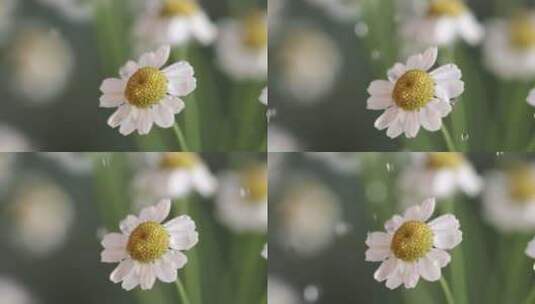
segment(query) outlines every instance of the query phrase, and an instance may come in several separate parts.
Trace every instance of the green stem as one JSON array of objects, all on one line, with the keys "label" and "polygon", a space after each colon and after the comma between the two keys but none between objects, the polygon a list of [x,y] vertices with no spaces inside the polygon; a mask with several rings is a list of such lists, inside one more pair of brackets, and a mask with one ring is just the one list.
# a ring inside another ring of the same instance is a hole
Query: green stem
[{"label": "green stem", "polygon": [[177,278],[176,283],[178,294],[181,301],[181,304],[191,304],[185,289],[180,279],[181,278]]},{"label": "green stem", "polygon": [[189,150],[186,140],[182,131],[179,125],[178,126],[178,122],[175,122],[173,129],[174,129],[174,132],[178,140],[180,147],[183,152],[188,152]]},{"label": "green stem", "polygon": [[440,280],[441,286],[443,290],[446,300],[448,304],[455,304],[451,290],[448,284],[444,278],[445,277],[441,277]]},{"label": "green stem", "polygon": [[534,304],[535,302],[535,288],[532,288],[530,292],[526,298],[523,303],[526,304]]},{"label": "green stem", "polygon": [[454,152],[457,151],[454,144],[450,134],[447,128],[443,122],[441,130],[448,149],[450,152]]}]

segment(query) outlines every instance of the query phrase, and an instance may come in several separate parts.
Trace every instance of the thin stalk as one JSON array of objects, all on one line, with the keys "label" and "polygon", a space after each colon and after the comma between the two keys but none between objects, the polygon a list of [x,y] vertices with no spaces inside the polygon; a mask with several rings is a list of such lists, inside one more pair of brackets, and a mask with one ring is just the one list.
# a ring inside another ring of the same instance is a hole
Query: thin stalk
[{"label": "thin stalk", "polygon": [[441,277],[440,280],[441,286],[445,296],[446,300],[448,304],[455,304],[455,302],[450,288],[447,282],[444,278],[445,277]]},{"label": "thin stalk", "polygon": [[447,147],[450,152],[454,152],[457,151],[455,147],[454,143],[448,130],[444,123],[442,126],[441,130]]},{"label": "thin stalk", "polygon": [[176,281],[177,290],[180,300],[181,300],[181,304],[191,304],[191,303],[188,296],[186,291],[179,277]]},{"label": "thin stalk", "polygon": [[175,136],[176,136],[179,143],[180,147],[183,152],[188,152],[189,150],[186,140],[182,131],[180,127],[176,121],[173,128],[174,130]]}]

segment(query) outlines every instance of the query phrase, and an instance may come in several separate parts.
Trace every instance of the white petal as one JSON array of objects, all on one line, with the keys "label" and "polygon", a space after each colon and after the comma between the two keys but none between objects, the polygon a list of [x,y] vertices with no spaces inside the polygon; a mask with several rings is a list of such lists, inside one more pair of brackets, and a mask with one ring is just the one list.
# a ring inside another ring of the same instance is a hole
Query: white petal
[{"label": "white petal", "polygon": [[206,197],[212,195],[215,191],[217,187],[217,181],[212,175],[209,171],[204,165],[201,165],[196,168],[192,170],[191,175],[192,181],[196,188],[196,189],[201,195]]},{"label": "white petal", "polygon": [[535,258],[535,239],[532,239],[528,244],[526,249],[525,252],[526,255],[532,258]]},{"label": "white petal", "polygon": [[461,70],[454,64],[449,64],[441,66],[430,73],[432,77],[436,82],[440,81],[451,80],[460,80],[462,76]]},{"label": "white petal", "polygon": [[434,248],[430,250],[430,251],[427,255],[427,257],[436,262],[440,267],[444,267],[449,264],[450,260],[451,262],[451,257],[446,251],[439,249]]},{"label": "white petal", "polygon": [[217,27],[212,24],[208,18],[205,13],[199,13],[194,16],[190,19],[191,21],[191,28],[192,32],[195,37],[201,44],[206,45],[210,44],[215,40],[217,33]]},{"label": "white petal", "polygon": [[193,68],[188,62],[182,61],[170,66],[163,70],[169,81],[168,88],[169,94],[176,96],[185,96],[189,94],[196,89],[196,80],[194,76]]},{"label": "white petal", "polygon": [[162,102],[162,103],[152,108],[152,115],[155,123],[159,126],[163,128],[168,128],[174,125],[175,119],[174,113],[172,108],[168,107],[167,104]]},{"label": "white petal", "polygon": [[107,122],[110,127],[115,128],[121,124],[129,115],[131,111],[131,106],[127,104],[123,104],[110,116]]},{"label": "white petal", "polygon": [[128,256],[125,248],[105,248],[101,253],[101,262],[106,263],[114,263],[119,262],[126,258]]},{"label": "white petal", "polygon": [[387,108],[393,105],[394,103],[392,97],[382,97],[372,96],[368,98],[367,103],[367,109],[372,110],[382,110]]},{"label": "white petal", "polygon": [[464,82],[460,80],[443,80],[445,81],[441,81],[437,82],[435,89],[438,92],[445,92],[447,99],[451,99],[459,97],[464,91]]},{"label": "white petal", "polygon": [[137,128],[140,135],[145,135],[149,133],[152,128],[153,122],[153,118],[152,111],[149,109],[141,109],[137,118],[137,122],[138,124]]},{"label": "white petal", "polygon": [[101,92],[105,94],[123,94],[126,86],[126,81],[125,81],[121,79],[113,78],[109,78],[104,80],[100,88]]},{"label": "white petal", "polygon": [[415,138],[417,135],[420,128],[420,123],[419,121],[418,112],[414,111],[410,112],[407,112],[405,118],[404,128],[405,134],[407,138]]},{"label": "white petal", "polygon": [[183,101],[179,98],[174,96],[168,96],[161,102],[170,108],[171,110],[172,108],[173,113],[176,114],[180,113],[185,107],[185,105]]},{"label": "white petal", "polygon": [[110,276],[110,280],[114,283],[118,283],[122,281],[130,272],[134,270],[134,262],[130,259],[126,259],[119,264],[111,274]]},{"label": "white petal", "polygon": [[99,106],[105,108],[110,108],[117,107],[126,102],[127,102],[123,95],[121,94],[105,94],[101,96],[99,100],[100,102]]},{"label": "white petal", "polygon": [[134,110],[131,110],[128,116],[122,121],[120,126],[119,131],[122,135],[126,136],[130,134],[134,131],[136,130],[137,126],[136,121],[133,114]]},{"label": "white petal", "polygon": [[105,248],[125,248],[128,241],[128,237],[126,235],[119,233],[110,233],[105,235],[101,243],[101,245]]},{"label": "white petal", "polygon": [[419,119],[422,126],[425,129],[432,132],[437,131],[441,128],[442,123],[442,119],[440,114],[434,108],[430,107],[425,107],[420,110],[419,115]]},{"label": "white petal", "polygon": [[368,88],[368,92],[371,96],[390,97],[392,96],[393,88],[394,90],[394,85],[392,82],[384,80],[376,80],[372,82]]},{"label": "white petal", "polygon": [[461,30],[459,32],[466,42],[467,42],[471,45],[475,45],[481,42],[482,38],[483,40],[485,30],[478,22],[474,15],[470,13],[465,13],[458,21],[459,27]]},{"label": "white petal", "polygon": [[140,280],[140,285],[141,289],[146,290],[148,290],[152,288],[155,282],[156,278],[153,267],[151,264],[141,264],[140,267],[139,275],[140,277],[139,282]]},{"label": "white petal", "polygon": [[419,280],[419,274],[416,263],[406,263],[403,274],[403,280],[405,288],[415,288]]},{"label": "white petal", "polygon": [[171,236],[170,247],[177,250],[186,250],[190,249],[197,244],[198,240],[198,233],[194,230],[196,229],[195,224],[192,219],[188,216],[183,215],[172,220],[168,222],[164,225],[170,234]]},{"label": "white petal", "polygon": [[131,215],[128,215],[124,220],[120,222],[120,229],[124,234],[129,235],[140,223],[139,219],[135,216]]},{"label": "white petal", "polygon": [[368,247],[385,246],[390,246],[391,241],[392,237],[388,234],[383,232],[371,232],[373,233],[368,233],[365,243]]},{"label": "white petal", "polygon": [[397,215],[394,215],[391,219],[386,222],[385,223],[385,228],[388,232],[392,233],[394,232],[403,224],[404,220],[401,216]]},{"label": "white petal", "polygon": [[129,61],[120,69],[119,73],[121,77],[125,79],[129,79],[139,68],[138,64],[134,61]]},{"label": "white petal", "polygon": [[382,130],[388,127],[394,122],[397,117],[399,112],[400,112],[399,108],[395,107],[391,107],[386,110],[375,122],[375,126],[378,130]]},{"label": "white petal", "polygon": [[175,269],[181,269],[186,264],[188,260],[187,256],[182,253],[178,251],[170,251],[164,255],[163,258],[167,263]]},{"label": "white petal", "polygon": [[373,247],[375,248],[370,248],[366,250],[365,255],[365,260],[371,262],[378,262],[383,261],[392,256],[390,248],[388,247],[378,248],[380,247]]},{"label": "white petal", "polygon": [[435,247],[442,249],[451,249],[458,245],[462,240],[462,233],[459,229],[459,222],[454,216],[450,214],[446,214],[430,222],[429,225],[433,231],[434,235],[434,243]]},{"label": "white petal", "polygon": [[139,62],[140,67],[153,67],[158,69],[162,67],[168,59],[170,51],[170,47],[168,46],[163,46],[155,52],[148,52],[144,54],[140,57]]},{"label": "white petal", "polygon": [[431,216],[434,210],[435,206],[435,199],[433,198],[429,198],[431,199],[426,199],[421,205],[417,205],[413,206],[406,210],[405,215],[404,213],[405,220],[415,220],[423,222],[426,222]]},{"label": "white petal", "polygon": [[533,105],[531,106],[535,106],[535,89],[531,90],[527,99],[528,104]]},{"label": "white petal", "polygon": [[436,281],[440,279],[441,275],[441,268],[439,265],[438,261],[435,261],[430,258],[426,256],[426,257],[421,258],[418,262],[417,266],[419,274],[426,280],[429,281]]},{"label": "white petal", "polygon": [[395,258],[390,258],[382,263],[375,273],[374,272],[374,277],[377,281],[381,282],[385,280],[391,276],[396,269],[398,265],[398,260]]},{"label": "white petal", "polygon": [[404,64],[398,63],[396,63],[393,68],[388,71],[387,74],[388,78],[391,82],[395,82],[407,72],[407,69]]},{"label": "white petal", "polygon": [[165,261],[160,260],[155,263],[154,268],[155,274],[157,278],[163,282],[170,283],[175,282],[177,279],[177,271],[175,267],[172,267],[175,265],[170,264]]},{"label": "white petal", "polygon": [[410,69],[418,69],[426,71],[432,67],[436,61],[438,50],[436,47],[431,47],[422,54],[417,54],[410,57],[407,62],[407,68]]},{"label": "white petal", "polygon": [[123,280],[122,284],[122,288],[128,291],[134,289],[139,283],[139,267],[138,265],[134,265],[133,269],[129,272]]},{"label": "white petal", "polygon": [[152,220],[156,222],[161,223],[169,214],[171,207],[171,201],[168,199],[163,199],[154,207],[155,209],[154,216]]},{"label": "white petal", "polygon": [[451,104],[449,102],[441,100],[435,99],[430,102],[427,106],[431,108],[437,112],[443,117],[447,116],[452,110]]},{"label": "white petal", "polygon": [[[393,121],[388,128],[386,133],[389,138],[393,139],[399,136],[404,132],[402,120],[399,116],[398,118]],[[401,110],[400,113],[402,112]]]}]

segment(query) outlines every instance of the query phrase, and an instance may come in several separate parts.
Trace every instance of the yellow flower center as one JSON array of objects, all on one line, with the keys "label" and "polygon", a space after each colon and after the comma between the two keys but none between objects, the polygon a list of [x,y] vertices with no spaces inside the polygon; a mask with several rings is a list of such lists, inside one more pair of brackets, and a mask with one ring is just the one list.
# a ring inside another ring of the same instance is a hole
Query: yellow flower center
[{"label": "yellow flower center", "polygon": [[423,70],[415,69],[407,72],[397,80],[393,92],[393,98],[398,106],[407,111],[414,111],[423,107],[433,98],[435,91],[435,83],[429,74]]},{"label": "yellow flower center", "polygon": [[250,202],[258,202],[262,201],[266,198],[268,193],[268,189],[267,172],[265,166],[257,165],[248,168],[242,172],[241,181],[244,193],[245,198]]},{"label": "yellow flower center", "polygon": [[509,171],[509,189],[511,197],[516,201],[521,202],[532,200],[535,200],[535,176],[530,168],[522,167],[519,166]]},{"label": "yellow flower center", "polygon": [[199,157],[196,153],[178,152],[169,152],[164,154],[160,160],[160,167],[164,169],[170,169],[183,168],[190,169],[196,166],[200,162]]},{"label": "yellow flower center", "polygon": [[167,92],[168,80],[164,73],[153,67],[145,67],[140,69],[133,75],[129,78],[125,91],[125,96],[130,104],[140,108],[146,108],[158,103],[164,98]]},{"label": "yellow flower center", "polygon": [[395,233],[392,239],[391,245],[391,249],[397,258],[407,262],[412,262],[423,257],[431,250],[433,243],[433,233],[429,226],[426,223],[418,221],[408,221],[401,225]]},{"label": "yellow flower center", "polygon": [[127,245],[127,251],[132,258],[137,261],[143,263],[149,263],[155,261],[167,252],[169,245],[169,234],[163,226],[155,222],[150,221],[141,224],[131,233]]},{"label": "yellow flower center", "polygon": [[440,17],[444,16],[455,17],[459,16],[467,10],[467,8],[463,1],[457,0],[436,0],[431,2],[428,8],[427,15],[433,17]]},{"label": "yellow flower center", "polygon": [[464,159],[462,155],[458,153],[442,152],[437,152],[433,153],[428,153],[426,163],[427,168],[432,169],[439,169],[454,168],[458,167],[463,163]]},{"label": "yellow flower center", "polygon": [[535,25],[532,21],[527,14],[519,13],[510,21],[509,28],[510,42],[512,45],[514,47],[521,50],[529,49],[535,47]]},{"label": "yellow flower center", "polygon": [[248,47],[252,49],[261,49],[267,46],[268,40],[268,31],[266,22],[264,16],[261,12],[254,12],[245,18],[243,26],[245,33],[243,39],[244,44]]},{"label": "yellow flower center", "polygon": [[181,16],[191,16],[195,14],[199,9],[198,4],[193,0],[166,0],[160,11],[160,16],[166,18]]}]

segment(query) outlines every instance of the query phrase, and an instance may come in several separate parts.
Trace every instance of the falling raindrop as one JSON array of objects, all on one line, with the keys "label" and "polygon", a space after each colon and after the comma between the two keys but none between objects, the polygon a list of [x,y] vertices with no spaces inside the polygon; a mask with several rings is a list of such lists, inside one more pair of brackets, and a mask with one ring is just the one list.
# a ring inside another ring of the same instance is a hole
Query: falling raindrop
[{"label": "falling raindrop", "polygon": [[103,156],[101,159],[101,163],[103,167],[109,167],[111,163],[111,157],[107,156]]},{"label": "falling raindrop", "polygon": [[319,288],[315,285],[309,285],[307,286],[306,286],[303,292],[303,296],[306,302],[311,303],[312,303],[316,302],[319,298],[319,293],[320,295]]},{"label": "falling raindrop", "polygon": [[504,154],[504,152],[496,152],[496,156],[499,157],[503,156]]},{"label": "falling raindrop", "polygon": [[268,122],[270,122],[271,119],[277,115],[277,110],[275,108],[271,108],[267,110],[266,114]]},{"label": "falling raindrop", "polygon": [[461,140],[465,142],[469,140],[470,136],[468,133],[464,132],[461,134]]},{"label": "falling raindrop", "polygon": [[369,31],[368,25],[365,22],[361,21],[362,22],[358,22],[355,27],[355,34],[358,36],[356,37],[362,38],[368,35]]},{"label": "falling raindrop", "polygon": [[394,165],[388,162],[386,164],[386,169],[388,173],[392,173],[394,170]]}]

